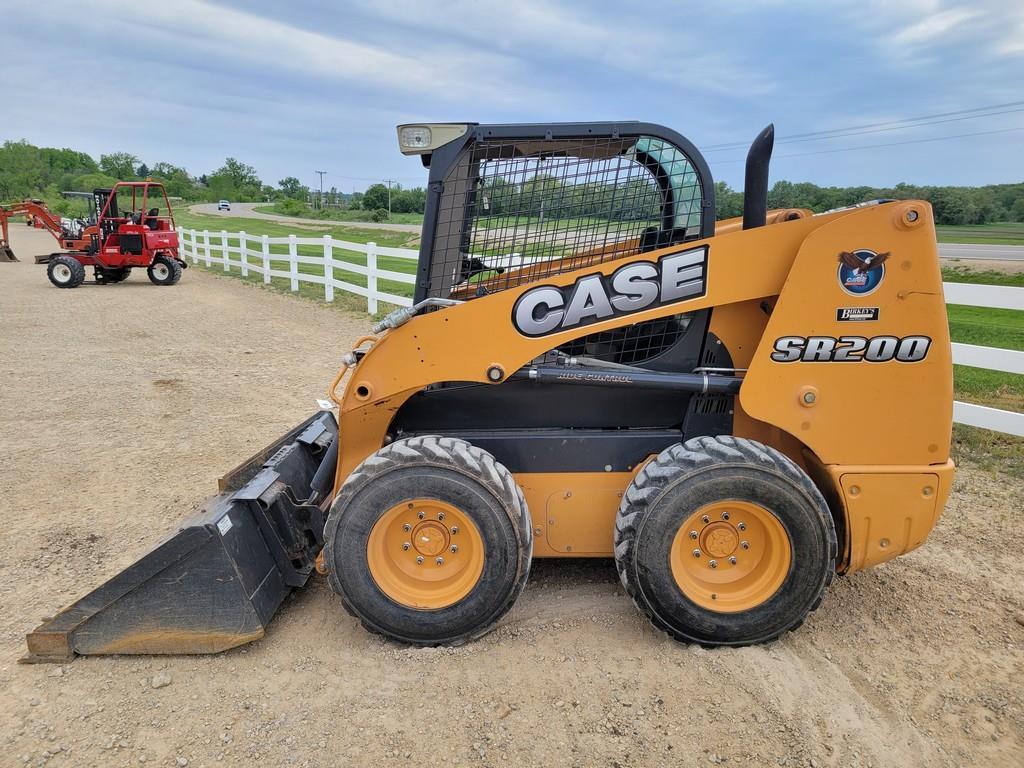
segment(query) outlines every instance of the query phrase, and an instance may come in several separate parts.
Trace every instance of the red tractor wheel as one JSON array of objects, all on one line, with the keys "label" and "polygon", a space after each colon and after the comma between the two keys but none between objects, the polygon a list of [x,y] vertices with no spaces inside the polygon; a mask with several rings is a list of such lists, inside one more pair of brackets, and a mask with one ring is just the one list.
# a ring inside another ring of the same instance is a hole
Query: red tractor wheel
[{"label": "red tractor wheel", "polygon": [[47,269],[48,277],[52,284],[59,288],[73,288],[82,284],[85,279],[85,268],[80,262],[72,257],[64,255],[60,255],[52,258],[49,262]]},{"label": "red tractor wheel", "polygon": [[150,281],[159,286],[167,286],[176,284],[180,280],[182,273],[182,266],[180,262],[172,257],[162,254],[155,257],[147,270]]}]

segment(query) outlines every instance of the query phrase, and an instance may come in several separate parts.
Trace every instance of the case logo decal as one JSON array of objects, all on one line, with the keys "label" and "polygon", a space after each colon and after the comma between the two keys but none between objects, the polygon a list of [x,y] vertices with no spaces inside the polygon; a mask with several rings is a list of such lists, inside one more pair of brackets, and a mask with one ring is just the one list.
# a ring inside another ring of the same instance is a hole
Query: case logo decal
[{"label": "case logo decal", "polygon": [[885,263],[890,256],[890,252],[880,253],[865,249],[860,249],[850,252],[841,252],[838,257],[839,262],[838,275],[839,282],[844,291],[852,295],[863,296],[871,293],[877,289],[884,278],[885,272]]},{"label": "case logo decal", "polygon": [[625,265],[610,275],[595,273],[578,278],[574,285],[565,287],[549,285],[535,287],[522,294],[516,301],[512,311],[512,322],[517,331],[526,336],[537,337],[588,325],[615,317],[634,313],[658,306],[678,303],[705,295],[708,245],[662,256],[657,262],[639,261]]},{"label": "case logo decal", "polygon": [[771,360],[782,363],[803,362],[887,362],[893,360],[906,363],[920,362],[925,359],[932,341],[929,337],[920,335],[901,338],[885,335],[868,338],[857,336],[842,336],[838,338],[827,336],[787,336],[778,338],[775,342]]}]

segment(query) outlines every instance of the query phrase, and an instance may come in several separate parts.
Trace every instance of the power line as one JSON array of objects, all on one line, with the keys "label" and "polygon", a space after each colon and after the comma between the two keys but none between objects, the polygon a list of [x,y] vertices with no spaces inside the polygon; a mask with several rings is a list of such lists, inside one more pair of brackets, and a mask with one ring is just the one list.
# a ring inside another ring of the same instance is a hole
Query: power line
[{"label": "power line", "polygon": [[[905,129],[969,119],[974,119],[1022,111],[1023,100],[1008,103],[942,113],[877,123],[783,136],[776,139],[776,144],[839,138],[846,136]],[[748,142],[731,142],[704,147],[703,151],[708,152],[747,147]]]},{"label": "power line", "polygon": [[[911,125],[907,125],[859,131],[853,131],[832,136],[825,136],[814,138],[790,139],[786,141],[780,140],[775,143],[783,144],[825,140],[837,138],[843,138],[861,135],[882,133],[897,130],[929,126],[965,120],[1019,112],[1024,112],[1024,107],[1019,109],[1007,110],[980,115],[972,115],[933,121]],[[705,150],[709,152],[733,151],[727,148]],[[732,149],[738,149],[743,147],[736,147]]]},{"label": "power line", "polygon": [[[797,157],[881,148],[949,140],[968,137],[1006,133],[1018,131],[1024,131],[1024,126],[1020,127],[968,133],[947,136],[916,139],[906,141],[822,150],[800,153],[777,155],[773,159]],[[717,165],[744,162],[744,159],[716,160]]]}]

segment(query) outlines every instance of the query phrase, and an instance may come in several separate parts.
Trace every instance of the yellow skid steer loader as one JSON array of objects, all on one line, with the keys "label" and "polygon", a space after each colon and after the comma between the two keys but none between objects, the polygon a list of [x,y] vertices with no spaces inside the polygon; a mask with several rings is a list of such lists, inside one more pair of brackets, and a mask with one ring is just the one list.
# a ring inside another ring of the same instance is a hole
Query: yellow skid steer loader
[{"label": "yellow skid steer loader", "polygon": [[716,222],[713,178],[698,150],[681,135],[660,125],[625,122],[524,125],[433,124],[399,126],[399,147],[430,170],[414,301],[385,317],[346,357],[329,393],[339,413],[320,412],[223,479],[220,493],[149,554],[27,635],[30,661],[64,660],[77,654],[214,652],[258,639],[286,595],[320,570],[346,609],[370,630],[408,644],[461,644],[489,631],[524,589],[534,557],[610,557],[636,608],[676,640],[712,645],[759,644],[797,627],[819,603],[833,576],[876,565],[922,544],[940,514],[951,486],[952,363],[932,213],[926,202],[881,200],[818,215],[802,210],[766,210],[772,127],[759,134],[748,153],[743,218]]}]

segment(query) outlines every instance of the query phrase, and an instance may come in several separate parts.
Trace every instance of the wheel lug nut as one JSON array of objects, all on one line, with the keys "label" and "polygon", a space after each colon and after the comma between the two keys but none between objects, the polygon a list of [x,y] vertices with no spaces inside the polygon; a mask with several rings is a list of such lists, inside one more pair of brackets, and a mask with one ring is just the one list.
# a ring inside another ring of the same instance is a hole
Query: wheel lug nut
[{"label": "wheel lug nut", "polygon": [[412,525],[408,523],[407,523],[403,525],[403,529],[406,533],[412,530]]},{"label": "wheel lug nut", "polygon": [[730,519],[730,513],[726,511],[721,514],[721,519],[726,521]]},{"label": "wheel lug nut", "polygon": [[423,519],[425,517],[425,513],[423,511],[419,511],[417,514],[417,516],[419,519]]},{"label": "wheel lug nut", "polygon": [[741,531],[745,531],[746,529],[746,525],[744,522],[740,522],[739,524],[738,522],[737,528]]},{"label": "wheel lug nut", "polygon": [[445,518],[445,513],[440,511],[437,515],[437,520],[442,522]]},{"label": "wheel lug nut", "polygon": [[710,517],[707,515],[703,515],[702,518],[702,522],[706,524],[710,522]]},{"label": "wheel lug nut", "polygon": [[453,535],[459,534],[459,530],[458,526],[452,526],[450,530]]},{"label": "wheel lug nut", "polygon": [[750,545],[749,546],[749,542],[744,540],[745,541],[742,541],[740,545],[743,550],[748,550]]},{"label": "wheel lug nut", "polygon": [[698,558],[701,556],[701,552],[699,549],[695,549],[691,552],[694,558]]},{"label": "wheel lug nut", "polygon": [[435,563],[440,566],[444,564],[444,558],[440,556],[436,558]]},{"label": "wheel lug nut", "polygon": [[408,551],[411,547],[411,543],[409,542],[405,542],[402,546],[403,550]]},{"label": "wheel lug nut", "polygon": [[696,540],[698,538],[698,534],[697,531],[693,530],[689,532],[689,536],[692,540]]},{"label": "wheel lug nut", "polygon": [[416,562],[419,566],[420,565],[424,562],[424,557],[422,556],[417,556],[416,558]]},{"label": "wheel lug nut", "polygon": [[708,562],[708,566],[713,569],[716,569],[718,564],[716,560],[713,559]]},{"label": "wheel lug nut", "polygon": [[730,556],[729,559],[730,564],[735,565],[736,565],[738,559],[734,556]]},{"label": "wheel lug nut", "polygon": [[455,553],[458,551],[458,546],[454,544],[450,546],[450,552]]}]

